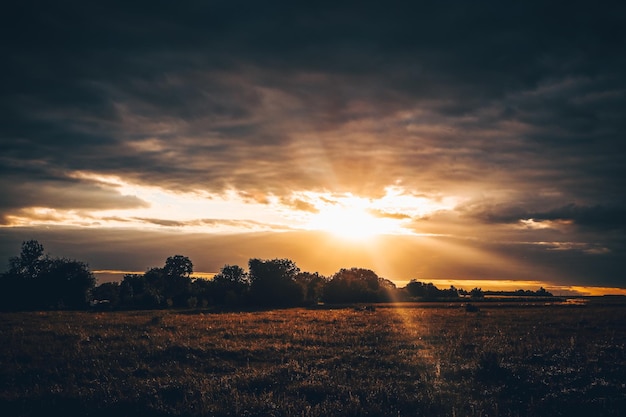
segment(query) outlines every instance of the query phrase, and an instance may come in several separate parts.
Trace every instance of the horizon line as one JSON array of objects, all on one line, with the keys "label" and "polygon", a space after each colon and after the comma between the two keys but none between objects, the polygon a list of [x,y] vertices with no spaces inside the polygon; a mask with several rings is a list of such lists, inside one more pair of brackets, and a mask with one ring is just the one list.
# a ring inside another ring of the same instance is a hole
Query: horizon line
[{"label": "horizon line", "polygon": [[[451,286],[466,290],[474,288],[481,288],[485,291],[497,291],[536,290],[542,287],[556,296],[593,296],[616,295],[626,296],[626,288],[601,286],[588,286],[578,285],[556,284],[534,280],[514,280],[508,279],[502,280],[492,279],[440,279],[436,278],[430,279],[415,279],[420,282],[431,283],[441,289],[449,288]],[[103,269],[92,271],[98,280],[98,285],[107,282],[118,282],[122,280],[117,277],[129,274],[145,274],[146,271],[130,271],[120,270]],[[201,271],[192,273],[191,277],[196,278],[211,279],[219,272],[206,272]],[[402,288],[412,280],[396,280],[390,279],[398,288]]]}]

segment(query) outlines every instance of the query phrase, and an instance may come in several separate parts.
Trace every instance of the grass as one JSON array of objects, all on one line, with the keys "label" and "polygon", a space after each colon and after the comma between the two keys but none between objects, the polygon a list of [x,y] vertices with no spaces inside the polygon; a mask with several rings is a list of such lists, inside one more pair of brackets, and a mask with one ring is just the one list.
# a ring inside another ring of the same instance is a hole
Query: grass
[{"label": "grass", "polygon": [[378,305],[374,312],[349,308],[317,310],[298,309],[233,313],[206,313],[195,311],[0,313],[0,408],[5,416],[30,416],[55,414],[103,416],[135,414],[145,416],[570,416],[574,415],[617,416],[626,408],[626,305],[593,303],[583,306],[484,303],[478,312],[468,312],[457,305],[427,304]]}]

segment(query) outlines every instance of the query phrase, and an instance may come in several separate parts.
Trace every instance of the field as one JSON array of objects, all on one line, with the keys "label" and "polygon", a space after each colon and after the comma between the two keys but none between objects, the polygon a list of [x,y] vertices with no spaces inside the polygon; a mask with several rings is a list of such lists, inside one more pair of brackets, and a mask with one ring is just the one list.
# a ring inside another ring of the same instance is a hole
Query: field
[{"label": "field", "polygon": [[68,415],[115,416],[456,416],[619,416],[626,407],[626,303],[606,303],[599,299],[586,305],[545,305],[541,303],[480,303],[480,311],[468,312],[458,304],[433,303],[427,304],[377,305],[375,309],[293,309],[255,312],[215,313],[196,311],[70,312],[0,313],[0,408],[2,416]]}]

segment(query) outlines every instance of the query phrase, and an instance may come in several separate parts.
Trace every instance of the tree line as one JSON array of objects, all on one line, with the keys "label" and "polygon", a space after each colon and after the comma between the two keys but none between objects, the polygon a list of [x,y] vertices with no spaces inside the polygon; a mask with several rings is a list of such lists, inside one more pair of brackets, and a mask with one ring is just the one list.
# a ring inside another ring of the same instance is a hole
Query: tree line
[{"label": "tree line", "polygon": [[373,271],[361,268],[342,269],[329,278],[316,272],[312,273],[303,271],[290,259],[272,259],[266,260],[254,258],[249,260],[247,271],[239,265],[225,265],[212,279],[192,278],[193,267],[189,258],[179,255],[168,257],[163,267],[149,269],[145,274],[127,274],[120,283],[114,282],[104,283],[93,289],[92,293],[93,299],[104,300],[112,307],[146,309],[176,307],[190,308],[215,306],[241,308],[246,307],[259,307],[263,308],[305,306],[315,305],[321,302],[334,303],[379,302],[393,301],[395,292],[399,291],[392,282],[380,277]]},{"label": "tree line", "polygon": [[[354,267],[341,269],[330,277],[303,271],[290,259],[249,259],[247,271],[239,265],[226,265],[211,279],[193,277],[193,264],[188,257],[181,255],[169,256],[162,267],[149,268],[144,274],[126,274],[121,282],[107,282],[96,286],[96,279],[85,263],[67,258],[53,258],[44,253],[43,245],[34,239],[22,243],[20,256],[9,258],[9,269],[0,276],[3,290],[0,296],[0,310],[82,309],[86,308],[137,309],[220,307],[234,308],[257,307],[265,308],[315,305],[319,303],[366,303],[419,300],[457,299],[462,296],[481,299],[485,294],[481,289],[475,288],[469,292],[453,287],[442,291],[432,284],[413,280],[403,288],[397,288],[393,282],[379,276],[372,270]],[[540,295],[550,295],[542,287]]]},{"label": "tree line", "polygon": [[85,263],[75,260],[64,258],[53,258],[44,253],[43,245],[34,239],[22,243],[20,256],[9,258],[9,270],[1,275],[0,309],[5,310],[73,309],[81,309],[85,307],[89,296],[96,283],[96,279]]}]

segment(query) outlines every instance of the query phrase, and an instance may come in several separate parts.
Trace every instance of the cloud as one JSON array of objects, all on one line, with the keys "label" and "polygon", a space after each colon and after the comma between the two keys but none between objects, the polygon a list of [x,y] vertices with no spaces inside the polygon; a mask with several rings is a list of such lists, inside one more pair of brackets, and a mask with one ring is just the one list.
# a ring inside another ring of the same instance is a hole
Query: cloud
[{"label": "cloud", "polygon": [[[414,195],[453,197],[460,201],[458,208],[411,220],[415,232],[502,242],[580,242],[622,254],[626,150],[622,145],[626,122],[626,58],[623,51],[625,5],[613,1],[594,8],[577,1],[563,5],[531,0],[515,6],[493,1],[468,2],[454,1],[409,5],[404,2],[314,3],[302,5],[267,2],[188,3],[183,6],[160,2],[107,2],[106,6],[68,0],[62,4],[43,2],[15,3],[5,8],[0,33],[7,42],[0,76],[5,81],[0,98],[0,220],[11,225],[11,216],[63,219],[68,213],[147,208],[146,202],[109,184],[73,175],[79,171],[120,178],[131,184],[148,185],[172,192],[234,193],[250,204],[280,202],[301,212],[315,212],[311,202],[297,197],[301,192],[348,193],[372,199],[384,196],[386,188],[397,183]],[[173,228],[205,223],[159,215],[110,215],[90,222],[114,218]],[[388,209],[377,215],[403,217],[403,211]]]},{"label": "cloud", "polygon": [[318,213],[319,209],[315,205],[311,203],[297,198],[292,199],[288,200],[282,199],[281,203],[295,210],[307,212],[312,213]]},{"label": "cloud", "polygon": [[185,225],[187,223],[180,221],[176,221],[164,219],[144,218],[133,218],[133,220],[138,220],[138,221],[152,224],[161,226],[172,227],[181,227]]},{"label": "cloud", "polygon": [[388,212],[381,210],[372,210],[374,209],[368,211],[376,217],[382,218],[386,218],[402,220],[411,218],[412,217],[408,215],[403,213],[396,213]]},{"label": "cloud", "polygon": [[[552,26],[561,24],[563,30],[545,31],[529,30],[565,12],[531,4],[511,12],[491,2],[471,10],[461,3],[438,7],[426,7],[418,13],[391,5],[382,10],[367,2],[354,17],[344,7],[303,9],[293,6],[282,19],[271,5],[245,13],[227,6],[206,9],[193,7],[184,14],[153,5],[140,13],[133,8],[114,3],[91,15],[88,7],[70,2],[64,10],[43,7],[28,26],[34,29],[33,35],[19,40],[26,58],[14,61],[17,83],[4,104],[14,110],[7,131],[22,136],[21,150],[32,149],[32,160],[45,156],[77,168],[117,172],[147,183],[158,182],[166,187],[223,189],[231,187],[284,194],[294,187],[359,188],[369,194],[399,178],[416,185],[442,187],[464,179],[473,185],[485,183],[485,172],[500,172],[504,180],[536,182],[530,176],[569,177],[592,162],[571,161],[580,151],[573,138],[601,125],[608,142],[623,126],[618,116],[624,108],[623,84],[614,82],[623,61],[609,57],[606,30],[617,25],[609,11],[583,11],[576,4],[567,12],[578,25],[552,21]],[[40,37],[52,25],[46,14],[62,21],[89,13],[89,27],[68,20],[55,43]],[[303,155],[295,161],[291,152],[294,143],[309,140],[317,136],[316,159]],[[317,175],[301,168],[311,161],[329,167],[335,174]],[[585,157],[614,160],[599,142]],[[58,54],[49,72],[36,74],[33,68],[44,60],[50,64],[49,54]],[[559,154],[567,157],[558,163],[571,172],[550,169]],[[497,15],[498,27],[482,20]],[[217,12],[221,24],[206,25]],[[592,65],[588,58],[604,58]],[[43,88],[29,88],[36,80]],[[79,61],[74,58],[81,53],[88,57]],[[574,41],[579,38],[586,40],[577,47]],[[119,15],[129,20],[120,26]],[[158,148],[144,147],[151,140]],[[107,38],[97,36],[106,29]]]},{"label": "cloud", "polygon": [[498,205],[494,206],[479,206],[469,208],[470,215],[487,223],[514,223],[523,222],[527,224],[531,221],[534,225],[545,223],[561,226],[568,225],[576,225],[587,228],[603,230],[619,229],[623,230],[626,226],[626,209],[621,207],[597,205],[593,206],[582,206],[571,203],[566,205],[544,211],[533,211],[517,206]]},{"label": "cloud", "polygon": [[540,221],[571,221],[578,225],[589,228],[606,229],[626,229],[626,208],[620,207],[608,207],[599,205],[593,206],[580,206],[573,204],[568,205],[543,213],[529,213],[527,217]]},{"label": "cloud", "polygon": [[194,227],[203,226],[213,227],[217,229],[226,227],[239,232],[246,231],[281,231],[292,230],[290,227],[282,225],[272,224],[265,222],[260,222],[252,220],[208,219],[195,219],[179,221],[167,219],[149,218],[134,217],[129,219],[111,218],[111,220],[125,222],[136,221],[147,224],[162,226],[169,228],[180,228],[178,229],[188,228],[193,230]]},{"label": "cloud", "polygon": [[[88,179],[79,179],[51,167],[19,168],[8,164],[1,171],[0,187],[3,191],[4,198],[0,199],[0,215],[6,224],[10,223],[7,217],[15,215],[26,215],[34,213],[32,209],[39,208],[50,211],[71,211],[139,208],[148,207],[148,204],[135,196],[121,194],[115,186]],[[40,213],[37,217],[42,218]],[[53,219],[48,216],[49,221]]]}]

